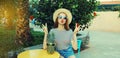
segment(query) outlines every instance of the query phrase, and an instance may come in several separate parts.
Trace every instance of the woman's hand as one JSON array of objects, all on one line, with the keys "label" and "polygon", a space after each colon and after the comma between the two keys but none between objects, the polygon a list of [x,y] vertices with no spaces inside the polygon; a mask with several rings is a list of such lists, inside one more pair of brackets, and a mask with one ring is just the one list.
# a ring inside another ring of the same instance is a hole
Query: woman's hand
[{"label": "woman's hand", "polygon": [[46,25],[42,24],[42,26],[43,30],[46,36],[48,33],[47,23],[44,24]]},{"label": "woman's hand", "polygon": [[77,22],[75,25],[74,33],[75,35],[79,32],[80,28],[80,26]]}]

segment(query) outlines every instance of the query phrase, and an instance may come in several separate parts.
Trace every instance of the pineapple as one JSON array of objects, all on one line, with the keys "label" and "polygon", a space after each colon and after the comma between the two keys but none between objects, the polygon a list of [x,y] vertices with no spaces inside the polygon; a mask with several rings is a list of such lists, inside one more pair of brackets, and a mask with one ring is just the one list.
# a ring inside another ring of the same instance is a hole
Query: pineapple
[{"label": "pineapple", "polygon": [[55,44],[54,40],[55,36],[54,38],[54,33],[50,34],[49,33],[48,38],[47,43],[48,41],[47,46],[47,51],[49,54],[53,54],[55,50]]}]

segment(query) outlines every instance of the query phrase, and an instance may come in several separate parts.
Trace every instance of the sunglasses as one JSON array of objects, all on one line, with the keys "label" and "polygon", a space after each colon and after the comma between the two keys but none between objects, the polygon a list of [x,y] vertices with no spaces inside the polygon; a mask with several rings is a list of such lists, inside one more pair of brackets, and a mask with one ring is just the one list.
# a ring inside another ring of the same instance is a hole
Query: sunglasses
[{"label": "sunglasses", "polygon": [[58,16],[58,19],[67,19],[67,17],[65,16]]}]

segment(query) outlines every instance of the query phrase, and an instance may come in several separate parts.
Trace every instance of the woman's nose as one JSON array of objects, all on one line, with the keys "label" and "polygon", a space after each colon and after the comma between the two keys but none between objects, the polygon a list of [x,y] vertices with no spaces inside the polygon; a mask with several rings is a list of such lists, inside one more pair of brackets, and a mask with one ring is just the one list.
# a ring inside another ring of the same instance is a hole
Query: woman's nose
[{"label": "woman's nose", "polygon": [[64,20],[64,19],[62,19],[61,21],[63,24]]}]

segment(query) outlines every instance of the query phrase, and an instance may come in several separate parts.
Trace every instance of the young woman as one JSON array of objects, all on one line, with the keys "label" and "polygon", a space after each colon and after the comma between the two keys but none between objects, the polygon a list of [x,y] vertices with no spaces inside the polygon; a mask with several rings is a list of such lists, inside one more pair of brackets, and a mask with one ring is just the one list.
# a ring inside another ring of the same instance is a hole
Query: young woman
[{"label": "young woman", "polygon": [[[69,27],[69,23],[70,24],[72,19],[72,15],[70,11],[66,9],[62,8],[57,10],[56,10],[53,15],[54,27],[56,28],[51,29],[49,33],[49,34],[54,33],[55,40],[54,38],[54,40],[56,44],[56,48],[59,53],[60,53],[61,57],[62,58],[75,58],[74,53],[72,49],[73,48],[75,50],[77,50],[77,40],[76,35],[80,28],[81,27],[76,25],[78,24],[75,25],[74,33]],[[44,37],[43,45],[43,49],[46,49],[47,47],[46,43],[47,45],[47,34],[48,36],[47,24],[46,24],[42,26],[44,26],[44,30],[43,28],[45,34]]]}]

